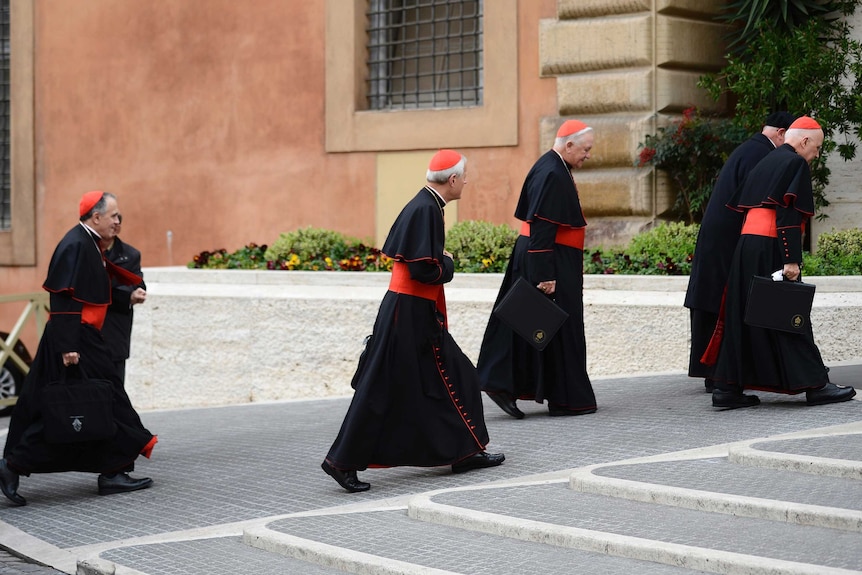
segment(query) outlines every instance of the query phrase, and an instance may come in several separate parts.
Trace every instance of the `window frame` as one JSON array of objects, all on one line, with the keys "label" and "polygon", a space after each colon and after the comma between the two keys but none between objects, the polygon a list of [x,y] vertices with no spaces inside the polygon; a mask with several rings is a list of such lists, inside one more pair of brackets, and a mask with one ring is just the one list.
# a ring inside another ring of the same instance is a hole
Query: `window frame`
[{"label": "window frame", "polygon": [[0,231],[0,266],[36,266],[35,160],[34,143],[34,2],[18,2],[10,0],[10,82],[11,210],[12,229]]},{"label": "window frame", "polygon": [[460,147],[515,146],[518,142],[518,83],[517,0],[496,0],[484,2],[483,27],[483,105],[459,108],[394,110],[365,110],[367,66],[366,61],[366,16],[367,0],[326,0],[326,43],[325,148],[327,152],[390,151]]}]

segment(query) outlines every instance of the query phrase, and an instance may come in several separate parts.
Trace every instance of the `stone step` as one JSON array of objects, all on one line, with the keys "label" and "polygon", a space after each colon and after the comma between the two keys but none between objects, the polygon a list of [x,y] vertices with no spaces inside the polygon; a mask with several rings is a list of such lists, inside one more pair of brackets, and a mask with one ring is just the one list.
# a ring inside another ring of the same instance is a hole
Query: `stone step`
[{"label": "stone step", "polygon": [[574,491],[564,483],[453,491],[412,498],[408,515],[420,520],[555,546],[606,553],[615,556],[649,561],[716,573],[759,575],[775,574],[814,575],[858,573],[862,568],[862,553],[857,532],[661,505]]},{"label": "stone step", "polygon": [[[383,574],[424,575],[559,575],[563,573],[589,573],[593,575],[686,575],[703,572],[687,568],[610,555],[597,550],[561,549],[540,542],[519,540],[502,534],[477,533],[453,526],[420,521],[410,518],[405,509],[296,517],[275,521],[262,528],[246,529],[243,540],[249,545],[294,558],[299,558],[352,573],[371,575]],[[564,486],[557,484],[558,491],[567,491]]]},{"label": "stone step", "polygon": [[[240,536],[219,537],[129,546],[102,552],[98,558],[78,561],[78,575],[103,575],[110,573],[129,575],[247,575],[336,575],[343,572],[337,569],[271,553],[243,544]],[[206,557],[207,561],[201,561],[201,557]]]},{"label": "stone step", "polygon": [[784,469],[775,469],[734,464],[727,458],[706,458],[619,465],[602,465],[575,472],[570,478],[570,487],[576,491],[715,512],[851,531],[862,532],[862,482],[841,477],[823,476]]},{"label": "stone step", "polygon": [[729,460],[737,464],[779,469],[783,469],[812,474],[862,480],[862,434],[840,434],[834,435],[757,442],[748,446],[734,446],[729,451]]}]

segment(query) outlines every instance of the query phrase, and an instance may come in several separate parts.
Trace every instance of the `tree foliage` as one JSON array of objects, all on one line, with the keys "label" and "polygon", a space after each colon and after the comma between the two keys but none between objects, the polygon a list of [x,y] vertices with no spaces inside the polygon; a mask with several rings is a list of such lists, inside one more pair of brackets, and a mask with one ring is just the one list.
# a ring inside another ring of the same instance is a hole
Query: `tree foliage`
[{"label": "tree foliage", "polygon": [[[820,207],[828,205],[825,193],[830,174],[825,158],[834,150],[846,161],[855,158],[857,150],[853,136],[862,137],[862,44],[851,38],[851,30],[845,18],[854,12],[859,0],[832,2],[741,0],[727,6],[749,11],[740,37],[745,39],[739,51],[729,56],[725,67],[718,73],[702,77],[700,83],[717,100],[726,92],[736,104],[734,122],[754,132],[771,111],[786,110],[798,115],[807,114],[817,119],[824,129],[825,139],[821,157],[812,164],[816,203]],[[814,8],[813,3],[830,8],[829,12]]]},{"label": "tree foliage", "polygon": [[737,53],[742,53],[746,44],[754,40],[758,33],[758,29],[764,26],[785,32],[790,31],[814,18],[829,24],[835,23],[844,15],[852,14],[857,4],[856,0],[736,0],[726,4],[726,11],[719,19],[734,25],[734,31],[731,35],[730,48]]}]

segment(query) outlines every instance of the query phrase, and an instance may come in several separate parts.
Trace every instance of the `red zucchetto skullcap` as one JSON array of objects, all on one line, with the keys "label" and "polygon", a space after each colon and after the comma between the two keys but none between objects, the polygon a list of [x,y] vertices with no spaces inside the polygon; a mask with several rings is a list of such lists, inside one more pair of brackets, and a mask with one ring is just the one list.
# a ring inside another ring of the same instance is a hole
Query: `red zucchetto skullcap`
[{"label": "red zucchetto skullcap", "polygon": [[435,154],[431,159],[428,167],[429,171],[436,172],[446,170],[452,168],[460,162],[462,157],[461,154],[453,150],[446,149],[442,149]]},{"label": "red zucchetto skullcap", "polygon": [[82,218],[86,214],[101,200],[104,193],[101,191],[91,191],[84,194],[81,199],[79,205],[79,214]]},{"label": "red zucchetto skullcap", "polygon": [[566,120],[560,127],[557,132],[557,138],[562,138],[570,136],[574,134],[582,132],[590,128],[584,123],[578,120]]},{"label": "red zucchetto skullcap", "polygon": [[821,130],[822,129],[818,122],[812,118],[808,116],[801,116],[794,121],[790,126],[789,129],[817,130]]}]

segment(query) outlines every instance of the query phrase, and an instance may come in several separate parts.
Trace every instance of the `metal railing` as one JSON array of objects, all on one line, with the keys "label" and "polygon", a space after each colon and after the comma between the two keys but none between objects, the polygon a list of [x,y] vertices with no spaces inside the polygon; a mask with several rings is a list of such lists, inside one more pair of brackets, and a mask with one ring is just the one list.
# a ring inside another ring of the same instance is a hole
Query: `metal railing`
[{"label": "metal railing", "polygon": [[[29,365],[26,359],[21,357],[15,349],[18,343],[23,330],[31,318],[35,321],[37,338],[41,338],[49,313],[49,294],[44,292],[36,292],[4,295],[0,295],[0,304],[22,302],[26,302],[25,306],[14,326],[5,339],[0,339],[0,366],[6,365],[7,360],[11,360],[21,373],[25,375],[29,372]],[[14,405],[17,401],[17,397],[0,398],[0,407]]]}]

